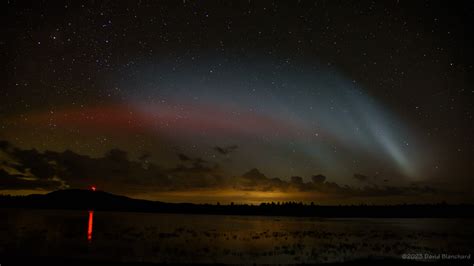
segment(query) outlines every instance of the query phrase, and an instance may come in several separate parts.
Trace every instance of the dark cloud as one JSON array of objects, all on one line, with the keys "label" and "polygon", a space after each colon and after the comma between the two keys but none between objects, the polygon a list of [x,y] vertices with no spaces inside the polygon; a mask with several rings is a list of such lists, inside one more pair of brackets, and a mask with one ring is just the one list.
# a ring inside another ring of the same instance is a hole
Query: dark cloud
[{"label": "dark cloud", "polygon": [[290,180],[291,180],[291,183],[296,184],[298,185],[303,184],[303,180],[302,177],[298,176],[292,176]]},{"label": "dark cloud", "polygon": [[12,147],[10,143],[8,141],[0,140],[0,150],[2,150],[7,151],[12,149]]},{"label": "dark cloud", "polygon": [[16,190],[17,189],[39,189],[52,190],[60,188],[64,184],[60,180],[46,179],[29,178],[21,175],[13,175],[8,173],[4,170],[0,168],[0,189]]},{"label": "dark cloud", "polygon": [[178,153],[178,158],[182,161],[190,161],[191,159],[191,158],[182,153]]},{"label": "dark cloud", "polygon": [[257,181],[266,180],[267,178],[266,176],[257,169],[255,168],[252,169],[242,175],[242,177],[249,180],[253,180]]},{"label": "dark cloud", "polygon": [[215,146],[213,149],[219,153],[223,155],[227,155],[235,151],[238,147],[237,145],[233,145],[224,147]]},{"label": "dark cloud", "polygon": [[113,161],[120,163],[121,162],[127,162],[128,160],[128,153],[124,151],[117,149],[111,149],[110,151],[106,153],[106,157]]},{"label": "dark cloud", "polygon": [[233,187],[237,189],[248,190],[271,191],[280,190],[284,190],[288,187],[288,183],[278,178],[269,178],[259,171],[258,169],[254,168],[245,173],[240,176],[236,177],[232,179]]},{"label": "dark cloud", "polygon": [[151,153],[147,152],[144,152],[137,158],[141,161],[148,161],[151,157]]},{"label": "dark cloud", "polygon": [[219,187],[224,183],[223,178],[220,172],[219,164],[213,164],[201,158],[193,158],[183,154],[179,154],[182,163],[171,169],[165,171],[167,176],[172,180],[169,189],[189,189],[200,188]]},{"label": "dark cloud", "polygon": [[[24,150],[17,148],[6,142],[0,142],[0,150],[8,160],[4,160],[0,166],[0,189],[34,189],[38,188],[52,190],[66,186],[83,188],[93,184],[105,190],[115,193],[123,193],[128,194],[158,191],[190,190],[203,188],[212,189],[231,188],[240,190],[267,191],[298,191],[311,192],[329,195],[333,197],[357,197],[415,195],[439,192],[428,186],[424,185],[413,185],[401,187],[390,186],[380,187],[372,184],[361,188],[342,186],[333,182],[329,182],[325,176],[320,174],[311,177],[311,182],[305,182],[301,176],[294,176],[288,181],[277,178],[269,178],[255,168],[239,176],[230,178],[221,170],[219,165],[205,160],[199,157],[195,158],[181,153],[177,155],[181,162],[172,168],[163,168],[153,163],[143,164],[142,160],[136,161],[130,160],[127,152],[117,149],[112,149],[101,158],[92,158],[67,150],[63,152]],[[368,177],[355,173],[354,178],[361,181],[367,181]],[[14,172],[19,174],[10,174]]]},{"label": "dark cloud", "polygon": [[[35,150],[23,150],[16,148],[2,149],[0,150],[5,153],[11,162],[6,162],[2,164],[0,168],[9,168],[17,172],[26,177],[30,177],[37,180],[51,180],[58,178],[71,187],[87,187],[92,184],[96,185],[105,190],[120,193],[125,193],[135,191],[141,191],[157,187],[168,187],[169,181],[166,176],[166,171],[153,164],[148,164],[144,168],[142,162],[134,161],[129,160],[127,152],[117,149],[113,149],[100,158],[93,158],[86,156],[67,150],[63,152],[55,152],[51,151],[39,152]],[[55,182],[47,182],[43,183],[35,182],[39,185],[44,184],[44,189],[59,189],[62,183]],[[31,188],[30,183],[26,183],[22,181],[18,181],[15,186],[10,187],[10,189],[18,189]],[[0,183],[10,181],[6,179],[1,179]],[[6,188],[9,186],[1,186]]]},{"label": "dark cloud", "polygon": [[17,159],[19,171],[23,172],[28,171],[36,177],[40,179],[44,179],[52,177],[55,173],[56,169],[54,162],[43,156],[35,149],[29,150],[25,150],[13,149],[14,153],[14,157]]},{"label": "dark cloud", "polygon": [[326,179],[327,178],[323,175],[320,174],[316,175],[315,175],[311,177],[312,182],[316,184],[318,184],[323,183]]},{"label": "dark cloud", "polygon": [[353,175],[354,178],[361,182],[365,182],[368,181],[369,178],[366,176],[361,174],[357,174],[357,173]]}]

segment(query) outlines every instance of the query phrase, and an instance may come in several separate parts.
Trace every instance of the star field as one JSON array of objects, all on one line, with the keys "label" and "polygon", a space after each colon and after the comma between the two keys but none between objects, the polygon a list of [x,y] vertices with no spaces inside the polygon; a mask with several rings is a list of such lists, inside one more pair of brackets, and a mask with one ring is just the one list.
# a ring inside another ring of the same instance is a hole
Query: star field
[{"label": "star field", "polygon": [[[448,3],[397,1],[384,2],[284,1],[213,2],[176,1],[104,2],[87,1],[55,3],[48,1],[25,2],[9,1],[3,4],[4,20],[0,43],[4,70],[3,87],[0,91],[0,138],[23,150],[36,149],[59,165],[61,156],[48,157],[46,151],[62,152],[67,150],[90,158],[101,158],[111,150],[123,150],[129,162],[141,160],[166,171],[156,171],[156,175],[186,179],[187,174],[207,181],[192,183],[180,181],[166,189],[190,191],[195,188],[227,187],[250,169],[256,169],[268,178],[277,178],[300,191],[296,177],[302,177],[302,182],[312,182],[311,176],[321,174],[342,187],[385,187],[426,186],[446,189],[446,197],[472,188],[473,143],[472,22],[473,5],[469,2]],[[69,181],[57,172],[47,178],[59,178],[69,185],[81,186],[81,182]],[[152,196],[143,186],[123,192]],[[152,175],[137,170],[136,184]],[[11,162],[0,168],[11,174],[17,171]],[[4,152],[4,161],[14,160],[14,153]],[[277,182],[271,185],[271,191],[286,187]],[[257,183],[253,189],[264,190],[262,183]],[[29,177],[28,170],[20,173]],[[353,178],[360,175],[368,178]]]}]

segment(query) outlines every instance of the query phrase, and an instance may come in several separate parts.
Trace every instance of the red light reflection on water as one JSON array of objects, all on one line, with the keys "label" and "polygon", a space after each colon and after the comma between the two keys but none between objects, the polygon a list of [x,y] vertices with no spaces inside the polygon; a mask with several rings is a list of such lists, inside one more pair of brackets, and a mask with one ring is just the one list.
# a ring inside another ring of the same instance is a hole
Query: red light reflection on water
[{"label": "red light reflection on water", "polygon": [[93,216],[94,212],[93,211],[89,211],[88,224],[87,236],[87,240],[90,242],[92,241],[93,225]]}]

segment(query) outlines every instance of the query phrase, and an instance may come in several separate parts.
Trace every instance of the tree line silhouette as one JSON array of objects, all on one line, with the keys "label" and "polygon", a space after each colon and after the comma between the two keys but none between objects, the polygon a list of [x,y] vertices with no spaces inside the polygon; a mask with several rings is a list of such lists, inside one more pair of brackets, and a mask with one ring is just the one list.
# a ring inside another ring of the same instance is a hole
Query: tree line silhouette
[{"label": "tree line silhouette", "polygon": [[227,204],[219,204],[167,203],[163,202],[134,199],[101,191],[70,189],[68,190],[61,190],[42,195],[14,196],[0,196],[0,208],[7,208],[63,209],[86,210],[115,211],[173,213],[200,214],[239,215],[278,216],[323,217],[346,217],[415,218],[419,217],[468,218],[474,218],[474,204],[449,204],[445,203],[429,204],[369,205],[365,204],[355,205],[318,205],[313,202],[307,203],[291,201],[263,203],[256,205],[231,203]]}]

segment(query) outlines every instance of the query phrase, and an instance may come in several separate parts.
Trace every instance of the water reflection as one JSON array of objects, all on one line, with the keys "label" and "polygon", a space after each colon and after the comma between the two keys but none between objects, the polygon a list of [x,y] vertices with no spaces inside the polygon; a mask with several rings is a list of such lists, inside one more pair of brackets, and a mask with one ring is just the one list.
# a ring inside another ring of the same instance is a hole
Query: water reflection
[{"label": "water reflection", "polygon": [[[26,253],[32,257],[56,257],[60,254],[69,258],[85,259],[91,262],[95,261],[110,260],[112,265],[115,260],[132,262],[136,261],[185,264],[193,263],[272,264],[307,264],[328,263],[371,257],[384,257],[397,259],[405,252],[414,252],[422,254],[438,254],[442,253],[469,254],[474,250],[474,229],[471,219],[365,219],[332,219],[284,217],[195,215],[150,213],[100,212],[96,218],[93,209],[77,211],[67,210],[42,210],[0,209],[0,250],[0,259],[8,252],[9,256],[21,256]],[[94,217],[96,228],[101,232],[92,237]]]},{"label": "water reflection", "polygon": [[87,239],[90,243],[92,241],[93,225],[93,216],[94,212],[93,211],[89,211],[88,226],[87,235]]}]

